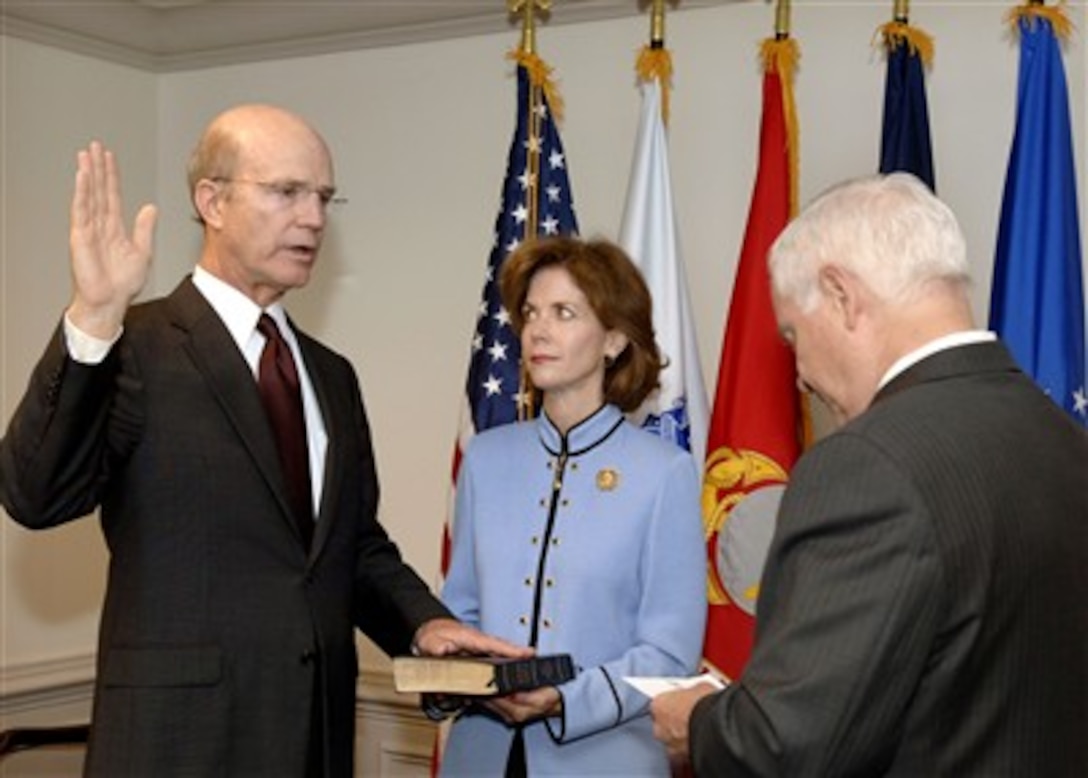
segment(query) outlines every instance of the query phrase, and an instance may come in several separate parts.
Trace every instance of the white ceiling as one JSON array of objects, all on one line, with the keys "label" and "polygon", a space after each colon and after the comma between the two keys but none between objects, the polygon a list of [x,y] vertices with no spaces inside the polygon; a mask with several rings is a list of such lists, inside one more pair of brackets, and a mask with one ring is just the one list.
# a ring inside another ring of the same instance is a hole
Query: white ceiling
[{"label": "white ceiling", "polygon": [[[507,0],[0,0],[0,33],[18,37],[154,71],[172,71],[275,58],[408,43],[509,30],[516,44],[520,21],[507,13]],[[550,13],[540,24],[560,24],[648,13],[649,0],[553,0]],[[669,0],[669,6],[686,8],[723,4],[726,0]]]}]

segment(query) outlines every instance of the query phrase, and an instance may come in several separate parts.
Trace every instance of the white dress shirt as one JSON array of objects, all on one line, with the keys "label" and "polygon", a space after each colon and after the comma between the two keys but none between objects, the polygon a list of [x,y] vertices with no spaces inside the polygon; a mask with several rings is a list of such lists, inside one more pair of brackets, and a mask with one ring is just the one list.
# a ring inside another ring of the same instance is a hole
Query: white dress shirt
[{"label": "white dress shirt", "polygon": [[882,388],[894,378],[907,369],[925,358],[943,350],[970,344],[988,342],[996,340],[996,333],[982,330],[967,330],[946,335],[933,340],[899,358],[886,372],[878,384],[878,389]]},{"label": "white dress shirt", "polygon": [[[265,339],[255,328],[262,313],[268,313],[277,324],[292,353],[299,375],[307,434],[314,516],[318,517],[324,479],[325,462],[328,441],[327,432],[308,371],[293,330],[287,321],[286,312],[278,302],[263,310],[238,290],[197,265],[193,273],[193,283],[219,316],[242,354],[256,380],[259,362]],[[121,336],[121,330],[110,340],[99,339],[84,332],[74,325],[66,314],[64,318],[64,331],[69,354],[75,361],[85,364],[99,364]]]}]

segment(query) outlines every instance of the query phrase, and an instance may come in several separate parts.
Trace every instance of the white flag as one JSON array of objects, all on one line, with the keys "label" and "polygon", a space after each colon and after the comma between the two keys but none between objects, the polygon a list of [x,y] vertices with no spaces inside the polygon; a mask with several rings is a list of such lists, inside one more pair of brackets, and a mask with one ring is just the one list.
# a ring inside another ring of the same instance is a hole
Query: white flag
[{"label": "white flag", "polygon": [[669,363],[661,375],[661,390],[655,393],[631,416],[633,421],[691,451],[700,468],[704,462],[708,427],[708,402],[699,359],[685,273],[681,259],[673,209],[666,137],[660,106],[660,86],[657,79],[642,83],[643,101],[641,118],[619,241],[641,270],[653,297],[653,320],[658,344]]}]

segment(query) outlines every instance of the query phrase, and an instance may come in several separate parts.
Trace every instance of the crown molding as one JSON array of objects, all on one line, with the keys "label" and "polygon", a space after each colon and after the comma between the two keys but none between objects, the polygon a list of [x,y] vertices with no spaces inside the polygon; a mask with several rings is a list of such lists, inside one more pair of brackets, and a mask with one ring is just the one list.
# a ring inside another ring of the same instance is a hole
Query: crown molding
[{"label": "crown molding", "polygon": [[0,36],[7,36],[58,49],[68,52],[148,71],[159,71],[159,66],[155,56],[139,50],[34,22],[9,16],[0,10]]},{"label": "crown molding", "polygon": [[[12,15],[0,4],[0,34],[155,73],[166,73],[373,48],[399,46],[505,32],[516,35],[519,24],[507,15],[493,12],[469,14],[453,19],[368,29],[348,29],[333,34],[303,35],[291,38],[187,50],[178,52],[125,45]],[[633,0],[582,0],[553,10],[544,25],[564,25],[643,15],[642,4]],[[721,5],[742,0],[686,0],[677,11]],[[178,7],[165,13],[186,13],[186,8]],[[137,11],[146,12],[147,8],[137,6]]]},{"label": "crown molding", "polygon": [[[232,45],[201,48],[197,43],[178,53],[151,41],[144,46],[130,46],[14,15],[0,3],[0,34],[154,73],[183,72],[223,66],[375,48],[410,45],[433,41],[503,33],[511,34],[511,46],[516,40],[519,23],[501,12],[470,13],[454,18],[442,18],[438,21],[369,28],[348,28],[334,34],[304,35]],[[643,14],[645,3],[632,0],[579,0],[553,10],[543,25],[561,25],[600,21]],[[185,14],[193,3],[165,0],[165,4],[138,2],[133,7],[146,34],[149,23],[147,14],[150,8],[160,8],[160,30],[170,24],[171,14]],[[684,0],[675,11],[706,8],[744,0]]]}]

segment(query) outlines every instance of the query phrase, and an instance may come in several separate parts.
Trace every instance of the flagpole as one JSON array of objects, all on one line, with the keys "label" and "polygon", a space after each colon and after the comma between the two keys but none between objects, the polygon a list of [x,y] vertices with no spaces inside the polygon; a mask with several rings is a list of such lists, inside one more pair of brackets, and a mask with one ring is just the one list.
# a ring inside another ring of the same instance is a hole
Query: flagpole
[{"label": "flagpole", "polygon": [[[536,19],[538,15],[545,16],[551,10],[552,0],[507,0],[508,13],[521,15],[521,44],[512,57],[525,69],[529,79],[529,87],[526,108],[526,166],[523,183],[526,209],[522,241],[537,237],[540,224],[540,211],[541,171],[544,125],[547,120],[546,111],[551,110],[553,121],[558,122],[562,111],[561,100],[550,79],[550,69],[536,53]],[[524,366],[519,368],[518,419],[525,420],[533,416],[535,404],[531,385]]]},{"label": "flagpole", "polygon": [[793,76],[799,56],[799,49],[796,42],[791,39],[791,0],[777,0],[775,8],[774,29],[773,37],[765,39],[761,45],[761,56],[764,72],[776,72],[780,79],[788,131],[788,149],[790,161],[790,215],[796,214],[798,207],[799,175],[798,145],[796,141],[797,125],[792,94],[792,86]]},{"label": "flagpole", "polygon": [[665,33],[665,0],[653,0],[651,14],[651,47],[659,49],[664,47]]},{"label": "flagpole", "polygon": [[775,23],[775,39],[782,40],[789,38],[790,34],[791,17],[791,5],[790,0],[777,0],[776,6]]},{"label": "flagpole", "polygon": [[[537,185],[540,173],[540,130],[542,118],[543,93],[542,87],[533,79],[528,108],[528,140],[529,146],[527,180],[527,207],[528,211],[524,234],[526,238],[537,235],[538,221],[539,190]],[[550,12],[551,0],[507,0],[508,8],[511,14],[520,13],[522,25],[519,57],[526,59],[536,58],[536,15]]]},{"label": "flagpole", "polygon": [[535,54],[535,18],[538,13],[544,14],[550,11],[552,0],[507,0],[508,13],[512,15],[521,13],[522,19],[522,35],[519,50],[527,54]]},{"label": "flagpole", "polygon": [[[651,8],[651,22],[650,41],[640,52],[636,64],[636,72],[640,81],[644,83],[655,80],[659,83],[661,98],[661,115],[663,123],[667,126],[670,112],[670,92],[672,73],[671,55],[665,45],[665,32],[666,0],[653,0]],[[671,0],[675,5],[679,0]]]}]

